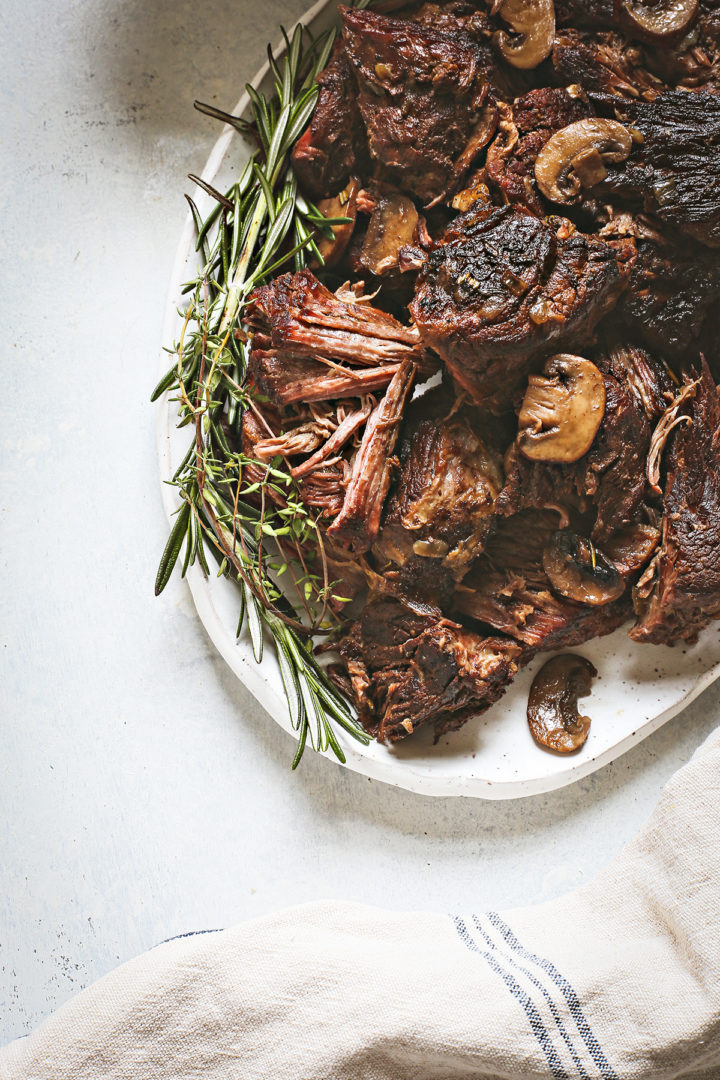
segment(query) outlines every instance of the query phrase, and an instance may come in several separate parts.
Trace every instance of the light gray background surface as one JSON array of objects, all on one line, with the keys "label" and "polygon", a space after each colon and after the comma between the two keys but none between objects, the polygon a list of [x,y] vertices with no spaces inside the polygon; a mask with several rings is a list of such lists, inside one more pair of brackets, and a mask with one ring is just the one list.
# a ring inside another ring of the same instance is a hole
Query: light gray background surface
[{"label": "light gray background surface", "polygon": [[194,96],[231,108],[282,20],[289,25],[305,8],[304,0],[205,0],[4,0],[0,21],[3,277],[2,451],[0,809],[0,1043],[26,1032],[59,1004],[119,963],[175,933],[230,924],[290,904],[323,897],[345,897],[386,906],[455,909],[513,906],[548,899],[584,881],[610,858],[648,815],[664,782],[716,723],[720,693],[717,685],[665,728],[616,763],[570,789],[510,804],[422,798],[369,781],[308,753],[298,774],[289,773],[293,742],[261,710],[213,652],[183,584],[174,580],[160,600],[153,599],[153,577],[168,528],[161,507],[150,391],[157,376],[159,336],[166,286],[185,210],[186,172],[200,171],[218,132],[215,124],[192,111]]}]

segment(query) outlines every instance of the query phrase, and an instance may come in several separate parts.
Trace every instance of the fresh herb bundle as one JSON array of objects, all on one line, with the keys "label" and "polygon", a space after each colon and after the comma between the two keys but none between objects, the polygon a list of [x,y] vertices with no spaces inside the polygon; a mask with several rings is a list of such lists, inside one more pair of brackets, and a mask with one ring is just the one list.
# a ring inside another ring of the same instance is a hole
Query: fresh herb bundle
[{"label": "fresh herb bundle", "polygon": [[171,481],[182,499],[156,576],[155,593],[161,593],[182,553],[182,576],[196,560],[209,575],[208,549],[219,564],[218,573],[239,582],[240,608],[237,635],[247,625],[256,661],[261,662],[265,635],[273,640],[298,744],[292,767],[298,765],[308,740],[316,752],[331,749],[341,762],[346,760],[335,731],[336,724],[366,745],[370,740],[312,654],[312,636],[331,632],[338,622],[329,603],[334,597],[318,523],[303,503],[288,469],[280,457],[267,465],[238,452],[243,411],[254,407],[246,379],[249,346],[242,325],[243,311],[251,291],[290,262],[299,270],[313,257],[323,263],[315,238],[332,235],[332,226],[347,219],[328,219],[299,193],[288,156],[310,119],[320,90],[314,78],[326,65],[337,33],[333,28],[315,39],[299,24],[289,40],[284,31],[286,53],[279,63],[267,49],[276,92],[267,98],[248,84],[252,121],[232,116],[197,102],[198,110],[230,124],[254,142],[256,147],[237,182],[224,194],[194,176],[190,177],[216,201],[213,210],[203,221],[192,198],[187,197],[197,230],[198,275],[182,289],[189,299],[180,336],[172,350],[173,364],[152,393],[153,402],[168,390],[178,402],[179,426],[192,429],[192,442]]}]

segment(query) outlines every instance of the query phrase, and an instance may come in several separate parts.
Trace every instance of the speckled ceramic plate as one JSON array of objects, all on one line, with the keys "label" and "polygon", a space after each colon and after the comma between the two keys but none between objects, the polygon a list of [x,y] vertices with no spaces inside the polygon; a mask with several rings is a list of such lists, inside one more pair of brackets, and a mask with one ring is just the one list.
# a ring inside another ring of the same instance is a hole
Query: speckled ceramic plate
[{"label": "speckled ceramic plate", "polygon": [[[582,709],[593,718],[587,744],[576,754],[561,757],[542,750],[533,741],[526,722],[527,695],[532,678],[546,657],[540,655],[521,673],[502,699],[487,712],[433,747],[429,733],[422,731],[394,749],[376,744],[364,747],[338,732],[347,758],[347,767],[368,776],[421,794],[499,799],[528,796],[570,784],[615,759],[678,713],[720,674],[720,624],[714,624],[692,648],[634,645],[623,629],[573,650],[591,659],[599,673],[590,697],[582,701]],[[200,618],[217,648],[235,673],[280,726],[292,732],[278,668],[272,648],[267,648],[261,666],[255,663],[247,636],[235,637],[239,599],[234,583],[213,577],[206,581],[198,565],[189,570],[188,581]],[[193,225],[189,215],[179,243],[164,320],[163,345],[177,339],[181,283],[194,276]],[[220,187],[238,173],[247,157],[248,147],[233,129],[225,128],[214,147],[202,176]],[[187,429],[177,433],[175,405],[166,400],[159,413],[158,442],[162,480],[172,475],[188,445]],[[316,32],[329,25],[337,5],[322,0],[308,11],[303,21]],[[169,515],[176,509],[175,490],[163,484],[163,498]],[[253,86],[270,89],[267,64],[253,80]],[[249,102],[244,94],[234,112],[243,115]],[[167,369],[167,353],[162,353],[161,368]],[[200,200],[202,213],[210,206]]]}]

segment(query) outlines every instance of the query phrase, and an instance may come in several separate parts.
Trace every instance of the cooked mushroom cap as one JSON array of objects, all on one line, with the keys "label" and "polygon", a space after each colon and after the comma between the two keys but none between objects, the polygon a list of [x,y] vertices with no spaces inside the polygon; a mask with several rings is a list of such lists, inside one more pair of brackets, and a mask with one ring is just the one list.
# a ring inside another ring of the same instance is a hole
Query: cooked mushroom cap
[{"label": "cooked mushroom cap", "polygon": [[580,715],[577,708],[578,698],[587,696],[590,692],[592,678],[597,675],[596,669],[587,659],[575,654],[561,654],[550,659],[535,676],[531,686],[527,709],[528,722],[533,736],[541,745],[560,753],[570,753],[580,748],[587,739],[591,722],[589,717]]},{"label": "cooked mushroom cap", "polygon": [[661,42],[665,44],[680,37],[686,32],[697,15],[698,7],[698,0],[639,0],[624,0],[622,6],[624,22],[629,32],[634,36],[650,42]]},{"label": "cooked mushroom cap", "polygon": [[360,255],[360,263],[373,274],[381,276],[390,272],[398,267],[399,252],[404,247],[410,245],[415,241],[419,220],[418,211],[410,198],[402,193],[380,198],[372,214]]},{"label": "cooked mushroom cap", "polygon": [[519,69],[531,69],[537,67],[549,54],[552,48],[555,34],[555,13],[553,0],[504,0],[499,6],[499,15],[508,25],[513,33],[520,37],[516,42],[503,31],[498,31],[494,36],[495,43],[504,59],[513,66]]},{"label": "cooked mushroom cap", "polygon": [[559,463],[571,463],[577,461],[589,450],[602,421],[605,409],[605,385],[601,373],[590,360],[570,354],[557,354],[546,363],[543,375],[530,375],[519,417],[518,446],[523,455],[532,460]]},{"label": "cooked mushroom cap", "polygon": [[615,565],[593,544],[570,530],[564,529],[554,533],[543,553],[543,568],[555,591],[567,598],[577,602],[594,606],[604,605],[618,598],[624,591],[624,583]]},{"label": "cooked mushroom cap", "polygon": [[617,121],[603,118],[588,118],[570,124],[552,136],[537,156],[535,164],[535,178],[542,193],[551,201],[566,204],[574,203],[579,199],[582,187],[592,187],[606,176],[606,163],[623,161],[628,157],[632,148],[632,136],[629,130]]},{"label": "cooked mushroom cap", "polygon": [[324,266],[330,267],[337,263],[346,249],[354,230],[357,216],[356,202],[360,185],[358,181],[351,178],[348,184],[337,196],[321,200],[317,204],[318,208],[324,217],[329,219],[346,218],[351,219],[332,226],[332,237],[322,236],[317,241],[317,247],[324,261]]}]

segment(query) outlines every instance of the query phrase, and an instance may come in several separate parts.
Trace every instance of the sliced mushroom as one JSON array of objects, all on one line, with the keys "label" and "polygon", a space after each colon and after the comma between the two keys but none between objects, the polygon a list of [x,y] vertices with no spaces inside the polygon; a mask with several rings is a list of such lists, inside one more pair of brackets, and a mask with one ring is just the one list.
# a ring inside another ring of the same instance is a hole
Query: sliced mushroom
[{"label": "sliced mushroom", "polygon": [[606,164],[624,161],[630,154],[633,143],[632,133],[618,121],[602,118],[588,118],[570,124],[552,136],[537,156],[535,164],[535,177],[542,194],[551,201],[568,205],[579,200],[582,187],[592,187],[602,180],[607,173]]},{"label": "sliced mushroom", "polygon": [[553,0],[503,0],[496,11],[508,26],[515,37],[509,35],[504,31],[497,31],[493,39],[503,58],[515,68],[527,70],[537,67],[549,54],[552,48],[555,34],[555,12]]},{"label": "sliced mushroom", "polygon": [[698,10],[698,0],[624,0],[622,7],[622,19],[628,32],[633,36],[649,42],[667,44],[685,34],[696,17]]},{"label": "sliced mushroom", "polygon": [[625,585],[615,565],[590,541],[579,536],[569,529],[555,531],[543,552],[543,568],[554,590],[570,600],[593,606],[605,605],[615,600],[623,593]]},{"label": "sliced mushroom", "polygon": [[571,463],[580,459],[590,448],[602,421],[605,409],[605,387],[602,374],[590,360],[570,354],[557,354],[546,363],[543,374],[530,376],[519,416],[518,446],[523,455],[531,460],[559,463]]},{"label": "sliced mushroom", "polygon": [[583,657],[575,654],[561,654],[550,659],[535,676],[531,686],[527,709],[527,717],[531,733],[538,743],[559,753],[568,753],[578,750],[586,741],[589,731],[591,719],[578,713],[578,699],[590,694],[592,679],[598,674],[592,663]]},{"label": "sliced mushroom", "polygon": [[419,216],[414,203],[407,195],[387,195],[379,199],[371,218],[360,255],[360,263],[371,273],[380,277],[397,269],[400,249],[413,243],[417,232]]},{"label": "sliced mushroom", "polygon": [[624,527],[616,531],[604,544],[604,553],[611,560],[622,577],[626,580],[646,565],[657,548],[661,535],[660,528],[656,525],[636,523]]},{"label": "sliced mushroom", "polygon": [[316,241],[318,249],[324,261],[324,267],[331,267],[338,262],[346,249],[354,230],[357,214],[357,196],[360,186],[357,180],[351,179],[345,189],[336,196],[318,201],[317,207],[325,218],[331,219],[340,218],[349,218],[349,221],[337,224],[332,226],[333,237],[322,236]]}]

